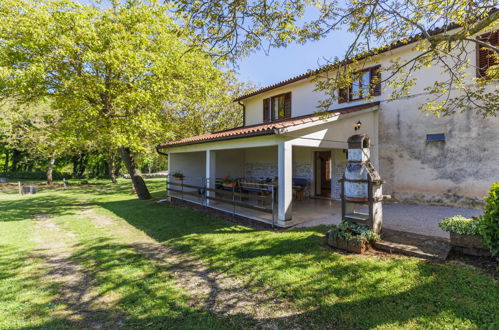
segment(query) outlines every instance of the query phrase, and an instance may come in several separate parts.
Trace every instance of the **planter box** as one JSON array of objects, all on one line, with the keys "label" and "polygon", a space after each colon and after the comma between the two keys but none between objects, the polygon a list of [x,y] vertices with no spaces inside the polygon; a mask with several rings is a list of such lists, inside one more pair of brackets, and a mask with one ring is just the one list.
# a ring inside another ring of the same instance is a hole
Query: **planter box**
[{"label": "planter box", "polygon": [[463,235],[451,232],[450,235],[451,244],[453,245],[454,249],[463,253],[475,256],[490,256],[490,252],[488,248],[478,236],[474,235]]},{"label": "planter box", "polygon": [[337,248],[351,252],[359,253],[363,253],[369,249],[370,247],[369,243],[358,244],[358,242],[354,242],[349,240],[342,239],[334,236],[328,235],[327,239],[328,245]]},{"label": "planter box", "polygon": [[222,185],[227,188],[232,188],[236,186],[237,182],[235,181],[231,183],[223,183]]},{"label": "planter box", "polygon": [[174,180],[179,181],[183,181],[183,178],[177,177],[173,177]]}]

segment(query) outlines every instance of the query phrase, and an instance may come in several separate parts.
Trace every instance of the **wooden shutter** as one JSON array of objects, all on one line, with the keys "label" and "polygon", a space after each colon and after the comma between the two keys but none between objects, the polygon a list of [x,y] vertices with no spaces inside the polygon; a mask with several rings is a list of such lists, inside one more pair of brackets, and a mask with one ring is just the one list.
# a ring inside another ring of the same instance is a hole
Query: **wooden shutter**
[{"label": "wooden shutter", "polygon": [[[477,44],[477,77],[486,77],[486,72],[488,68],[494,65],[498,64],[496,58],[493,57],[494,52],[488,49]],[[491,32],[481,36],[476,39],[483,41],[489,43],[494,46],[499,46],[499,31],[494,31],[496,32]]]},{"label": "wooden shutter", "polygon": [[270,120],[270,98],[267,98],[263,100],[263,122],[269,122]]},{"label": "wooden shutter", "polygon": [[372,96],[380,96],[381,94],[381,74],[380,65],[370,68],[370,74],[371,88]]},{"label": "wooden shutter", "polygon": [[284,118],[290,118],[291,116],[291,92],[284,94]]},{"label": "wooden shutter", "polygon": [[349,89],[347,88],[340,88],[338,92],[339,97],[338,98],[338,103],[343,103],[348,102],[349,98]]}]

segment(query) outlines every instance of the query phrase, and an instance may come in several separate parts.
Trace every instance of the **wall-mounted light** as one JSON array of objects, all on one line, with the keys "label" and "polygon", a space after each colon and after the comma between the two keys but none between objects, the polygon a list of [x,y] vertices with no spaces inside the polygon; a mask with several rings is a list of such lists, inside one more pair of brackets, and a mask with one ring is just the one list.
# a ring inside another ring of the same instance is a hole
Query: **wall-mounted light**
[{"label": "wall-mounted light", "polygon": [[352,125],[354,126],[354,129],[355,131],[360,130],[360,129],[362,125],[361,121],[359,120],[356,124]]}]

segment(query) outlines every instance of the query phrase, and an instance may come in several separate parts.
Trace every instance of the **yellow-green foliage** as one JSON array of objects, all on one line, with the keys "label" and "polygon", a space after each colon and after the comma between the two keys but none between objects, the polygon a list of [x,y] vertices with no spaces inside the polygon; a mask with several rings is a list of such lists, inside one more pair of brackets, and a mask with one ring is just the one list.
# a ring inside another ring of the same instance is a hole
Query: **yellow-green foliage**
[{"label": "yellow-green foliage", "polygon": [[463,235],[478,235],[478,226],[479,222],[478,219],[468,218],[464,217],[460,215],[458,215],[451,217],[442,219],[438,225],[443,231],[455,233]]},{"label": "yellow-green foliage", "polygon": [[499,253],[499,182],[492,184],[489,194],[486,198],[486,205],[484,214],[480,217],[480,226],[479,231],[484,240],[486,244],[490,249],[493,255]]}]

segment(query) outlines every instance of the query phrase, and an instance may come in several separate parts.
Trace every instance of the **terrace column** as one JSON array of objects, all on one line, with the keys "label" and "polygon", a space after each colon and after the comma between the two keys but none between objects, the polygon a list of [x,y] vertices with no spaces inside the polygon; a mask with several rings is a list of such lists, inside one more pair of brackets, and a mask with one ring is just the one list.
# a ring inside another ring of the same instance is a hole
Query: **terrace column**
[{"label": "terrace column", "polygon": [[292,144],[288,141],[281,141],[278,145],[278,221],[280,225],[284,225],[284,222],[292,219]]},{"label": "terrace column", "polygon": [[172,178],[172,172],[173,168],[172,163],[172,153],[168,153],[168,155],[167,160],[168,158],[167,164],[168,168],[167,169],[168,173],[166,181],[167,181],[167,198],[170,202],[171,200],[171,198],[169,189],[173,187],[170,185],[170,181]]},{"label": "terrace column", "polygon": [[[215,184],[216,176],[215,172],[216,170],[216,155],[215,151],[211,150],[206,150],[206,174],[205,174],[207,181],[207,187],[213,189],[215,188]],[[206,191],[207,197],[214,197],[215,193],[211,191]],[[211,200],[207,199],[207,205],[211,204]]]}]

